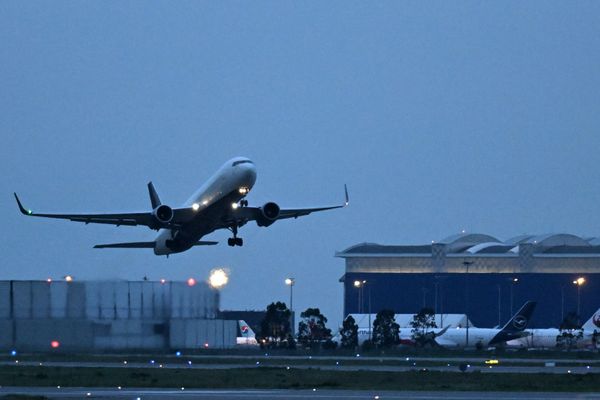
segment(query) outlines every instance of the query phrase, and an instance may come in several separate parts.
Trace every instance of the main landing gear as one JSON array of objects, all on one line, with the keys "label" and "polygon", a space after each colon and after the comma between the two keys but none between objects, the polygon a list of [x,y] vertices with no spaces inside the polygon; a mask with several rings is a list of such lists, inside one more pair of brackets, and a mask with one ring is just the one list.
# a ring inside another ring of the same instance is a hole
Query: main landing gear
[{"label": "main landing gear", "polygon": [[228,239],[228,245],[232,247],[235,246],[243,246],[243,239],[238,237],[237,238],[238,226],[234,226],[230,228],[230,229],[233,234],[233,237]]}]

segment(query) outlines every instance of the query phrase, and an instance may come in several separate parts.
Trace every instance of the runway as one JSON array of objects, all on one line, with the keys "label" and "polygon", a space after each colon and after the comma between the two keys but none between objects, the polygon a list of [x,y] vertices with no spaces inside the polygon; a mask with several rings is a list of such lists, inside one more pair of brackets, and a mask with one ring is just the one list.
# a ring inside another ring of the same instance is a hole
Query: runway
[{"label": "runway", "polygon": [[525,392],[521,393],[511,392],[418,392],[381,391],[327,390],[201,390],[175,389],[97,388],[38,388],[2,387],[0,391],[0,396],[11,394],[34,396],[44,396],[50,399],[131,399],[135,400],[152,399],[186,399],[237,400],[251,400],[255,399],[276,400],[291,400],[306,399],[329,400],[350,399],[363,400],[406,400],[410,399],[423,400],[474,400],[479,399],[502,400],[554,400],[565,399],[600,400],[600,393],[535,393]]}]

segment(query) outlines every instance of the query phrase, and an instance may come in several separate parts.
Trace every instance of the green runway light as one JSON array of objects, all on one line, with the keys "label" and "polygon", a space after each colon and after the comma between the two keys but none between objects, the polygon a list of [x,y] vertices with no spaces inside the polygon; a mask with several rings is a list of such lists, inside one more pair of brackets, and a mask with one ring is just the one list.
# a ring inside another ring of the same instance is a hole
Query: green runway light
[{"label": "green runway light", "polygon": [[30,210],[27,210],[27,213],[30,215],[33,213],[32,210],[28,209]]}]

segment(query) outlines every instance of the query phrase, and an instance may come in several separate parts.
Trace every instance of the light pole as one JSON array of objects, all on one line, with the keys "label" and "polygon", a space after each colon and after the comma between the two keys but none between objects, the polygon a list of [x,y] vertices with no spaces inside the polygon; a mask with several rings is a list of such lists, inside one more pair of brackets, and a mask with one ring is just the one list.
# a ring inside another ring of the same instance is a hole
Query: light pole
[{"label": "light pole", "polygon": [[295,278],[289,277],[285,279],[285,284],[289,286],[290,288],[290,308],[291,330],[293,336],[295,332],[295,327],[294,325],[295,321],[293,309],[293,287],[295,283]]},{"label": "light pole", "polygon": [[[367,280],[354,280],[354,287],[358,289],[359,309],[359,314],[362,314],[362,304],[364,300],[364,288],[367,283]],[[368,291],[368,317],[369,331],[368,329],[369,335],[369,340],[371,340],[371,298],[370,285]]]},{"label": "light pole", "polygon": [[499,284],[497,285],[498,297],[498,325],[500,328],[501,320],[501,285]]},{"label": "light pole", "polygon": [[469,324],[470,326],[469,317],[469,266],[474,263],[471,261],[463,261],[463,265],[464,265],[466,269],[465,284],[465,313],[467,321],[466,322],[467,326],[466,327],[466,344],[465,348],[469,346]]},{"label": "light pole", "polygon": [[584,277],[580,277],[573,281],[573,282],[577,287],[577,316],[579,319],[581,314],[580,311],[580,306],[581,290],[581,286],[585,284],[586,281]]},{"label": "light pole", "polygon": [[[440,316],[440,328],[444,328],[443,321],[443,290],[440,291],[440,285],[447,276],[436,275],[435,278],[435,284],[434,282],[435,288],[435,313],[437,317],[438,313]],[[439,310],[438,307],[438,296],[439,298]]]},{"label": "light pole", "polygon": [[510,278],[510,311],[511,317],[514,313],[513,307],[514,303],[514,285],[516,285],[519,281],[519,279],[515,277],[514,278]]}]

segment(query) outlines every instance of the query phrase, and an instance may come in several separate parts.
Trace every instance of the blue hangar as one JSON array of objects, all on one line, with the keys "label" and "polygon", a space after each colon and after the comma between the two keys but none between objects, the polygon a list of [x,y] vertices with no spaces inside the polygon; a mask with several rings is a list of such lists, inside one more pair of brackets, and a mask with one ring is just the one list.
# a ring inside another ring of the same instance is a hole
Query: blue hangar
[{"label": "blue hangar", "polygon": [[385,307],[399,313],[415,313],[424,307],[430,307],[438,313],[466,313],[474,325],[480,327],[491,327],[504,324],[515,311],[527,300],[536,300],[538,304],[530,325],[531,328],[558,327],[569,313],[576,313],[582,321],[587,320],[600,306],[600,238],[584,238],[570,234],[524,235],[502,241],[487,234],[461,233],[430,244],[420,245],[382,245],[362,242],[335,254],[345,260],[345,273],[340,280],[344,286],[344,314],[377,312]]}]

